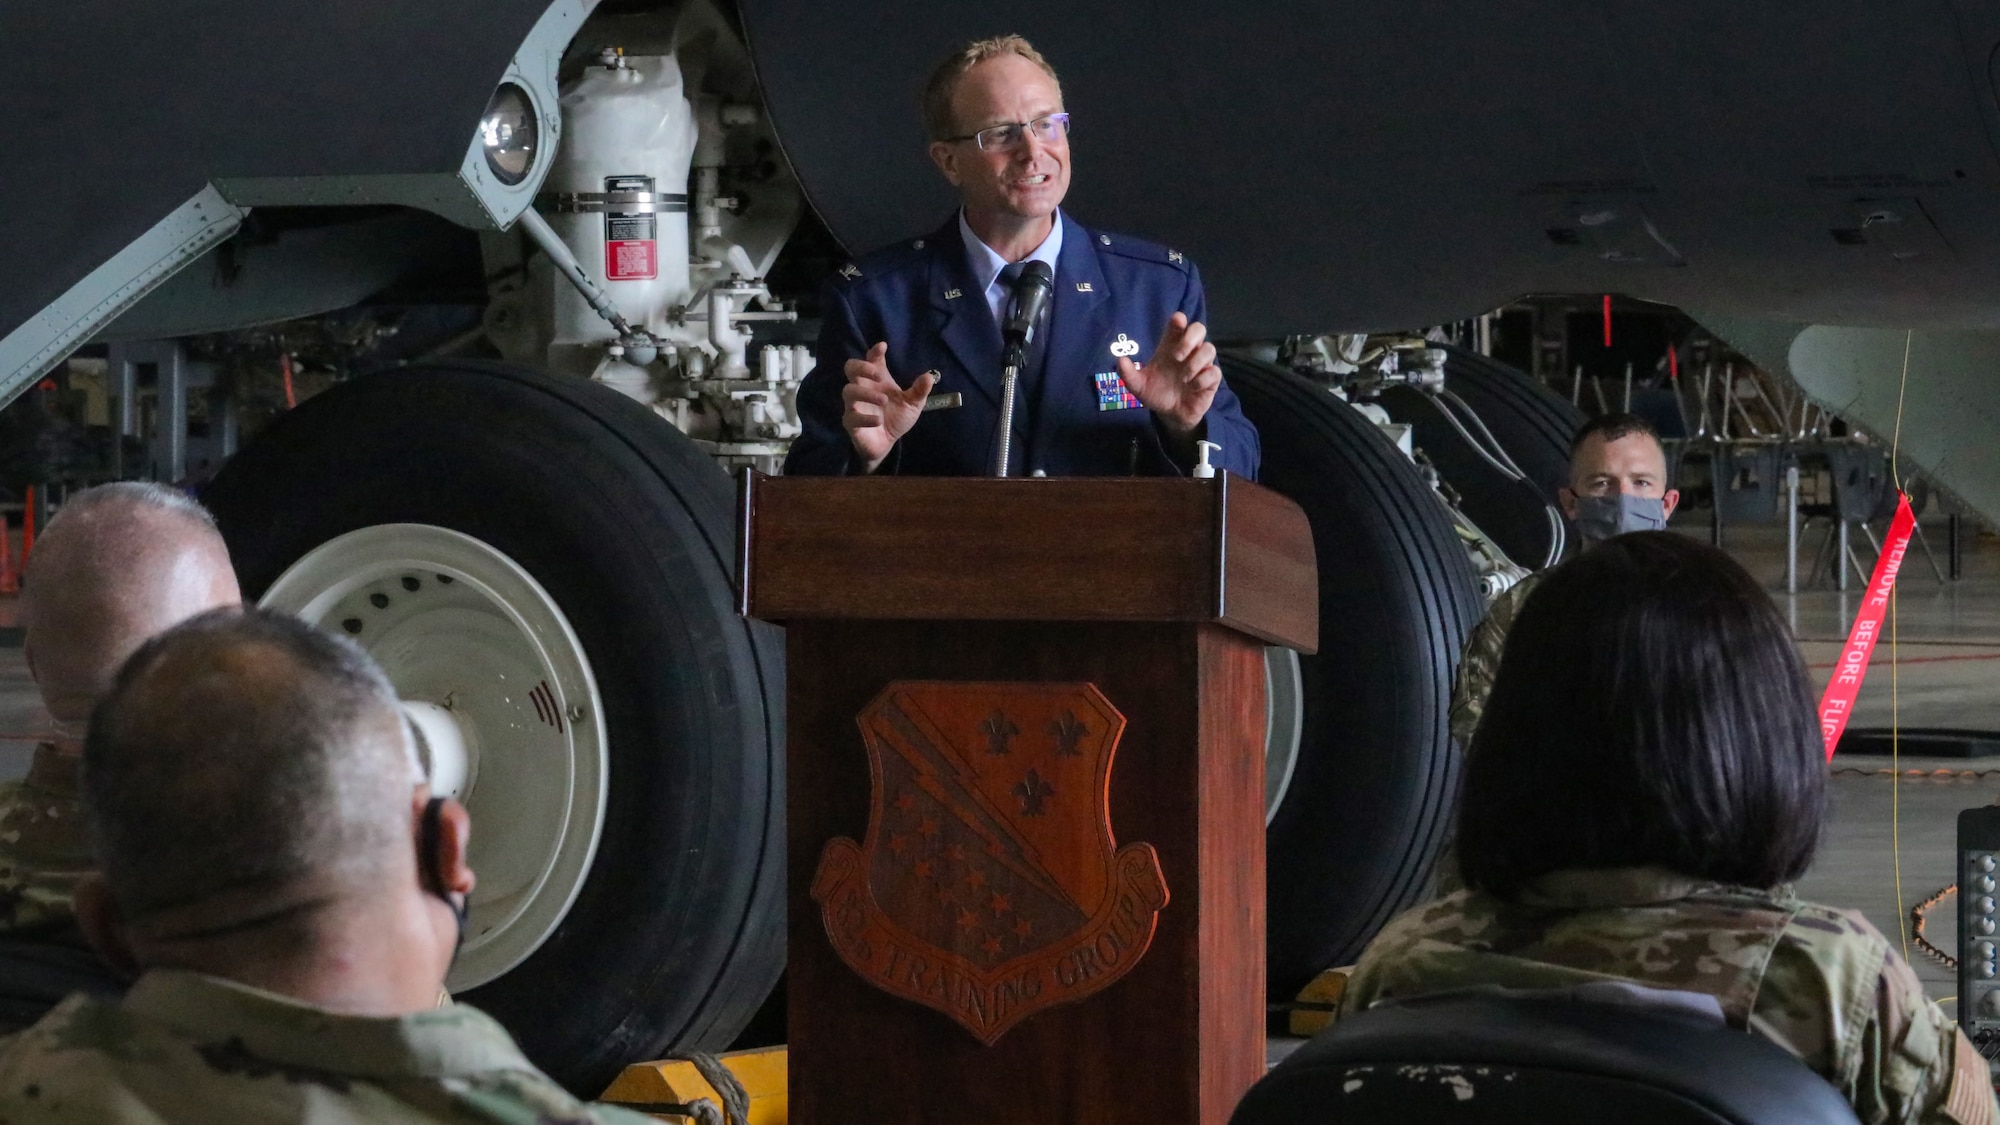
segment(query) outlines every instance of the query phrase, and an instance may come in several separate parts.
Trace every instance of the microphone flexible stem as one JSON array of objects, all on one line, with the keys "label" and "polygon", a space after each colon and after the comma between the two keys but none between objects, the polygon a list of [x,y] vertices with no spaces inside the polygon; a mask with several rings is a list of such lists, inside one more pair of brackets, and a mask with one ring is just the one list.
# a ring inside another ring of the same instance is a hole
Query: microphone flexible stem
[{"label": "microphone flexible stem", "polygon": [[1018,363],[1010,363],[1004,368],[998,423],[996,433],[996,449],[993,460],[993,477],[1006,479],[1010,474],[1010,460],[1014,413],[1019,371]]}]

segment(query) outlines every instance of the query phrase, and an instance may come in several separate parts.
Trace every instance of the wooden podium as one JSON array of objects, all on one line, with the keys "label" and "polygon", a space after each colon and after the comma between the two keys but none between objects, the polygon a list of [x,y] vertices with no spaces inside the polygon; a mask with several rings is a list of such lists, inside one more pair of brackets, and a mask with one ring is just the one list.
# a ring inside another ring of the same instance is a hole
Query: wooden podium
[{"label": "wooden podium", "polygon": [[1049,1122],[1220,1125],[1264,1068],[1264,644],[1316,649],[1318,580],[1307,519],[1290,500],[1227,473],[1208,480],[1128,479],[749,478],[742,497],[743,611],[787,626],[790,1119],[797,1125],[1044,1125]]}]

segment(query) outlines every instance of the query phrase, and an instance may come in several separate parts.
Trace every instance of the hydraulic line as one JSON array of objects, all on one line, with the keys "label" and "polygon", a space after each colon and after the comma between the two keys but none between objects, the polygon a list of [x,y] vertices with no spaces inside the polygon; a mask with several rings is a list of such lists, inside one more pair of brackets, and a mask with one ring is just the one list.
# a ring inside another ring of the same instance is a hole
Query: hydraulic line
[{"label": "hydraulic line", "polygon": [[[1483,442],[1472,434],[1453,412],[1448,403],[1465,404],[1448,390],[1441,390],[1436,393],[1439,410],[1446,420],[1477,454],[1497,471],[1512,480],[1526,481],[1525,475],[1502,450],[1489,451]],[[1474,413],[1474,422],[1484,428]]]},{"label": "hydraulic line", "polygon": [[[1474,409],[1449,389],[1441,388],[1436,391],[1434,400],[1441,415],[1480,457],[1505,477],[1532,486],[1527,476],[1511,458]],[[1560,514],[1554,506],[1544,502],[1544,513],[1550,528],[1550,546],[1541,565],[1545,568],[1554,565],[1566,548],[1566,527]],[[1454,413],[1453,406],[1462,411],[1483,436],[1484,441],[1474,435]]]},{"label": "hydraulic line", "polygon": [[1470,420],[1494,452],[1516,479],[1525,480],[1526,475],[1506,452],[1503,446],[1491,432],[1473,408],[1448,388],[1440,388],[1439,394],[1448,400]]}]

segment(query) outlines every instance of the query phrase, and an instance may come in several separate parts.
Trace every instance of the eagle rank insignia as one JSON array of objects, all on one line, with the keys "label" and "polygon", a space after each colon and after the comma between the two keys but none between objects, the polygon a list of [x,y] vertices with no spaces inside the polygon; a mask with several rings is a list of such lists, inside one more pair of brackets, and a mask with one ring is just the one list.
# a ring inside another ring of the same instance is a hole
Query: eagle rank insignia
[{"label": "eagle rank insignia", "polygon": [[836,953],[847,966],[879,989],[943,1012],[989,1047],[1019,1021],[1045,1008],[1082,999],[1119,980],[1147,952],[1168,893],[1155,851],[1147,843],[1115,844],[1108,810],[1109,770],[1126,721],[1091,684],[907,682],[889,684],[857,717],[871,771],[871,810],[864,843],[838,837],[825,844],[811,890]]}]

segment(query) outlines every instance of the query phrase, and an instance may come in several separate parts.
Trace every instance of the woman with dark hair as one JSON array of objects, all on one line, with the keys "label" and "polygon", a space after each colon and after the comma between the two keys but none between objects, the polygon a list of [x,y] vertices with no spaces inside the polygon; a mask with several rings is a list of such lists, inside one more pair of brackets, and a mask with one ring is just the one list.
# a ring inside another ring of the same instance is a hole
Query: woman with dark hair
[{"label": "woman with dark hair", "polygon": [[1384,1001],[1480,985],[1535,989],[1613,982],[1712,995],[1726,1020],[1789,1049],[1844,1092],[1864,1122],[1991,1122],[1999,1118],[1985,1060],[1935,1005],[1881,933],[1858,914],[1800,901],[1788,885],[1808,868],[1818,843],[1825,802],[1826,764],[1814,706],[1790,631],[1758,583],[1721,551],[1669,532],[1640,532],[1612,538],[1554,571],[1528,599],[1509,636],[1489,702],[1467,757],[1456,847],[1465,888],[1393,919],[1364,952],[1341,1001],[1344,1014]]}]

